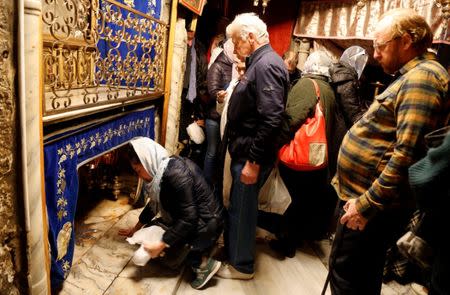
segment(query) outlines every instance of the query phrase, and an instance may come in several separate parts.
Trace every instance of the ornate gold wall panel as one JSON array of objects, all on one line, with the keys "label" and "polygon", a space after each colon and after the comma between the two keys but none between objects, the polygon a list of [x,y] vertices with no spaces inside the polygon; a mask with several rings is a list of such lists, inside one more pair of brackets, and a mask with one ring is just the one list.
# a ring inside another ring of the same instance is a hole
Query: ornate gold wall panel
[{"label": "ornate gold wall panel", "polygon": [[164,63],[166,54],[168,25],[127,5],[111,0],[43,0],[44,68],[45,99],[44,104],[44,116],[84,108],[162,95],[164,89]]}]

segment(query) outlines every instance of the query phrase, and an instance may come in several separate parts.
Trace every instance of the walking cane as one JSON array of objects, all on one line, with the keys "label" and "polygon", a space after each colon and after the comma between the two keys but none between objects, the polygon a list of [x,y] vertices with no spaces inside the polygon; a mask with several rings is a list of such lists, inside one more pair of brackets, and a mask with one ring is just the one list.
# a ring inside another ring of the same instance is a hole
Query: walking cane
[{"label": "walking cane", "polygon": [[[337,235],[336,233],[335,238],[333,244],[336,243],[336,245],[332,250],[330,254],[331,258],[330,260],[329,267],[326,279],[322,290],[321,295],[325,295],[327,289],[331,278],[331,270],[335,263],[335,259],[336,259],[335,255],[334,255],[337,249],[341,247],[342,241],[341,235]],[[339,223],[339,221],[343,214],[339,214],[338,221]],[[338,210],[340,208],[339,201],[337,205],[338,209],[337,207]],[[336,239],[337,237],[337,241]]]}]

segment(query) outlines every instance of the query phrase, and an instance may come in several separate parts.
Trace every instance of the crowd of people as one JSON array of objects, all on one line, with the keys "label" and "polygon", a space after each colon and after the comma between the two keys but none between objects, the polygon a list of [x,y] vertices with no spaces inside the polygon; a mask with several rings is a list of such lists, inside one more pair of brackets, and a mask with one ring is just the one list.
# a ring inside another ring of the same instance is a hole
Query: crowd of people
[{"label": "crowd of people", "polygon": [[[214,275],[227,279],[252,279],[255,273],[256,229],[258,225],[273,232],[277,238],[269,244],[278,254],[293,258],[298,247],[306,240],[317,239],[334,233],[327,280],[330,284],[332,294],[380,294],[386,253],[404,233],[415,209],[424,210],[439,230],[428,242],[436,254],[428,286],[430,294],[450,294],[449,274],[450,260],[443,238],[450,222],[445,217],[445,209],[450,200],[450,133],[447,127],[436,145],[427,145],[426,134],[450,125],[449,72],[436,60],[436,54],[429,50],[433,38],[430,27],[421,16],[408,9],[393,9],[380,18],[373,35],[373,57],[386,73],[393,76],[393,82],[367,107],[361,94],[359,81],[369,57],[366,51],[358,46],[350,46],[335,63],[326,52],[317,50],[310,54],[300,72],[297,66],[297,53],[290,51],[281,57],[271,48],[266,24],[254,13],[239,14],[226,28],[226,38],[222,38],[207,67],[206,55],[190,31],[184,83],[180,140],[189,140],[183,129],[201,105],[202,114],[193,116],[206,131],[206,145],[204,158],[185,156],[169,156],[164,148],[148,138],[138,138],[130,141],[129,156],[132,167],[145,182],[144,190],[150,197],[135,227],[121,230],[120,234],[130,236],[157,216],[167,227],[161,241],[143,245],[151,257],[158,257],[166,250],[181,243],[190,245],[191,250],[187,258],[195,276],[191,284],[196,289],[203,288]],[[320,94],[320,105],[325,117],[327,144],[327,167],[318,170],[298,171],[278,162],[278,149],[293,139],[298,128],[314,115],[317,98],[316,83]],[[258,211],[258,192],[276,165],[291,197],[291,203],[283,215]],[[211,257],[211,250],[222,233],[224,238],[225,262]]]}]

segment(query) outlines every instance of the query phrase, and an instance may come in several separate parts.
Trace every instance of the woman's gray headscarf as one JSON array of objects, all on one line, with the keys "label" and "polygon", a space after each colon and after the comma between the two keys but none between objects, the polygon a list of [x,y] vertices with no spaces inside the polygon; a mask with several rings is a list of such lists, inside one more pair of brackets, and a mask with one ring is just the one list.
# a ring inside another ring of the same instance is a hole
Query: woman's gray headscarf
[{"label": "woman's gray headscarf", "polygon": [[140,161],[144,168],[149,174],[153,178],[151,182],[144,181],[144,187],[145,193],[149,196],[152,209],[155,214],[160,213],[163,218],[170,218],[160,205],[160,187],[161,179],[170,159],[166,149],[151,139],[146,137],[138,137],[130,141]]},{"label": "woman's gray headscarf", "polygon": [[360,78],[368,60],[368,56],[364,48],[363,48],[359,46],[351,46],[344,51],[340,59],[340,63],[345,63],[355,69],[358,75],[358,79]]},{"label": "woman's gray headscarf", "polygon": [[234,61],[234,45],[231,38],[229,38],[223,45],[223,51],[226,56],[232,61]]},{"label": "woman's gray headscarf", "polygon": [[326,76],[326,77],[330,78],[329,69],[332,64],[332,60],[325,52],[321,51],[315,51],[308,56],[304,64],[304,68],[302,72],[302,77],[309,74]]}]

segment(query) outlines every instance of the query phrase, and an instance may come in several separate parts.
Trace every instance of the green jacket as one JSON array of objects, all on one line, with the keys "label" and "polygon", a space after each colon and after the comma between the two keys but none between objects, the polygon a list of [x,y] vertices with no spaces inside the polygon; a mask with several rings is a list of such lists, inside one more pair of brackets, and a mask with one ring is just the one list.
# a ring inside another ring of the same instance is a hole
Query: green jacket
[{"label": "green jacket", "polygon": [[417,198],[418,207],[422,209],[439,208],[445,208],[445,210],[448,214],[448,205],[450,202],[450,187],[449,183],[450,177],[450,131],[449,131],[443,141],[442,144],[437,147],[430,149],[425,157],[414,164],[409,169],[409,182]]},{"label": "green jacket", "polygon": [[326,122],[329,165],[330,178],[334,175],[336,167],[337,156],[340,144],[346,131],[344,119],[340,114],[336,103],[334,91],[328,82],[328,78],[323,76],[313,75],[305,75],[292,88],[288,95],[280,140],[281,143],[285,143],[294,138],[295,133],[308,117],[313,117],[317,100],[315,89],[313,83],[309,79],[314,79],[318,84],[320,91],[322,109]]}]

